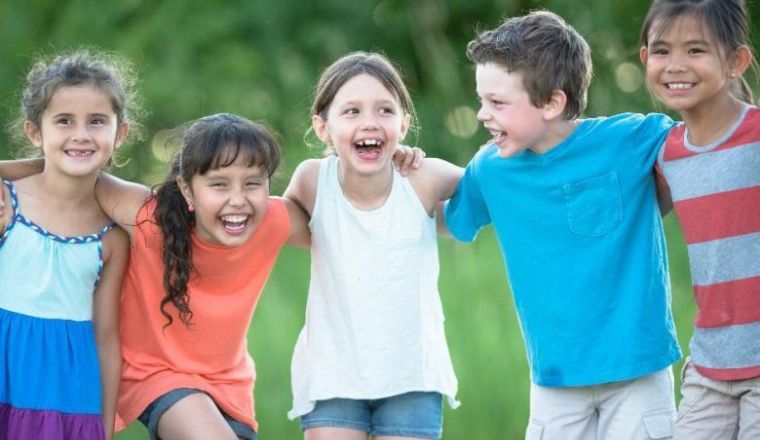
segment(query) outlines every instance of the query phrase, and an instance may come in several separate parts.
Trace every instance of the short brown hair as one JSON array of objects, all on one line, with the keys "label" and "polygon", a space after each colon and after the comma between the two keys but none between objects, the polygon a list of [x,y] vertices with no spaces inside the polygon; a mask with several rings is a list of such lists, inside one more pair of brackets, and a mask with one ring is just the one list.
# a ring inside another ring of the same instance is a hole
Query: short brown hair
[{"label": "short brown hair", "polygon": [[523,83],[533,105],[538,107],[549,102],[552,94],[555,90],[562,90],[568,98],[563,115],[567,119],[578,118],[585,109],[587,102],[587,92],[592,76],[592,65],[590,49],[584,38],[560,17],[550,11],[535,11],[526,15],[506,19],[498,28],[481,32],[467,46],[467,57],[478,65],[492,62],[502,66],[509,72],[519,72],[523,74]]}]

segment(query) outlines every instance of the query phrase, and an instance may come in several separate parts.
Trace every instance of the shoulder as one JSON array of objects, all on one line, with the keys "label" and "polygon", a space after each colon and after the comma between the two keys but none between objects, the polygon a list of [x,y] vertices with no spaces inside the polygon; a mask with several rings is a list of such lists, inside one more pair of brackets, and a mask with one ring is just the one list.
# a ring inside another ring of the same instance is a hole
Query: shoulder
[{"label": "shoulder", "polygon": [[275,196],[269,196],[267,203],[267,210],[262,223],[275,226],[275,227],[284,226],[284,229],[288,229],[289,227],[291,205],[293,205],[293,202],[283,197]]},{"label": "shoulder", "polygon": [[292,176],[289,184],[285,192],[285,197],[294,201],[301,206],[308,212],[312,212],[315,201],[318,184],[321,164],[328,159],[307,159],[299,164]]},{"label": "shoulder", "polygon": [[750,130],[756,132],[760,132],[760,107],[754,106],[749,106],[745,117],[743,122],[740,127],[741,130]]},{"label": "shoulder", "polygon": [[598,126],[612,130],[629,131],[640,131],[663,132],[667,131],[674,126],[676,122],[667,115],[660,113],[651,113],[647,114],[635,113],[623,113],[602,118],[591,119],[592,125],[595,121]]},{"label": "shoulder", "polygon": [[434,158],[425,158],[418,169],[411,171],[408,176],[410,181],[417,192],[430,192],[434,197],[434,201],[437,201],[448,198],[464,172],[462,168],[442,159]]},{"label": "shoulder", "polygon": [[304,184],[315,182],[318,180],[321,164],[327,159],[307,159],[299,164],[293,174],[292,180]]},{"label": "shoulder", "polygon": [[289,232],[287,244],[305,248],[309,246],[310,242],[310,231],[308,225],[309,219],[309,215],[305,207],[301,206],[297,200],[283,197],[271,197],[272,200],[278,202],[282,207],[287,217],[278,223],[281,225],[286,225]]},{"label": "shoulder", "polygon": [[666,136],[676,123],[672,118],[660,113],[641,114],[637,113],[623,113],[615,115],[582,120],[582,137],[578,138],[586,141],[591,140],[608,142],[613,138],[617,143],[623,143],[640,147],[645,151],[650,151],[662,144]]}]

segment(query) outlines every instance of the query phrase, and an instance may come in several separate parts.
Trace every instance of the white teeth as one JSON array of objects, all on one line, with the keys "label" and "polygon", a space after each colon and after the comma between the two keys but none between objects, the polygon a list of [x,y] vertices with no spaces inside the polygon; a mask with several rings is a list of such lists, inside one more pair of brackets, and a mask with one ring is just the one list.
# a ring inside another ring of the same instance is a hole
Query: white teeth
[{"label": "white teeth", "polygon": [[248,217],[249,216],[241,215],[228,215],[220,217],[222,220],[229,223],[241,223],[245,221]]},{"label": "white teeth", "polygon": [[79,157],[83,157],[88,156],[93,154],[95,153],[91,150],[66,150],[65,153],[66,154],[70,156]]},{"label": "white teeth", "polygon": [[681,90],[685,89],[689,89],[693,87],[693,83],[690,83],[680,82],[678,83],[668,83],[667,82],[666,87],[670,89],[681,89]]},{"label": "white teeth", "polygon": [[377,139],[364,139],[366,140],[361,140],[356,143],[359,146],[375,146],[380,145],[381,141]]}]

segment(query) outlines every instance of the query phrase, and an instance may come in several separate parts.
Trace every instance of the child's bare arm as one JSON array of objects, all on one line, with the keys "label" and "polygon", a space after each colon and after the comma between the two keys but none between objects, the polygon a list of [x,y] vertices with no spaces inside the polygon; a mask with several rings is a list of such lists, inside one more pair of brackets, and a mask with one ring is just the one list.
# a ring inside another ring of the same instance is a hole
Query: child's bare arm
[{"label": "child's bare arm", "polygon": [[311,244],[311,234],[308,225],[309,218],[306,212],[297,204],[292,200],[287,198],[283,198],[287,207],[290,220],[291,228],[290,234],[287,243],[292,246],[309,249]]},{"label": "child's bare arm", "polygon": [[656,180],[658,202],[660,210],[661,215],[663,218],[672,210],[673,206],[672,198],[668,184],[660,173],[656,172],[655,176]]},{"label": "child's bare arm", "polygon": [[435,207],[438,202],[449,199],[453,194],[460,179],[464,172],[463,168],[459,167],[444,160],[433,158],[425,158],[418,169],[410,173],[408,177],[426,209],[431,214],[435,211]]},{"label": "child's bare arm", "polygon": [[3,179],[10,180],[16,180],[36,174],[41,173],[44,168],[44,159],[41,158],[37,159],[28,159],[18,160],[0,161],[0,175]]},{"label": "child's bare arm", "polygon": [[[10,222],[12,214],[12,209],[10,209],[10,193],[7,188],[4,184],[0,184],[0,237],[4,233],[5,229]],[[4,209],[7,204],[8,209]]]},{"label": "child's bare arm", "polygon": [[120,289],[124,270],[128,260],[128,252],[129,240],[126,233],[119,228],[115,228],[104,237],[104,268],[94,295],[93,312],[93,322],[101,372],[102,392],[102,414],[107,440],[113,439],[116,406],[121,370],[121,358],[119,334],[119,317]]},{"label": "child's bare arm", "polygon": [[319,170],[320,163],[320,159],[310,159],[301,163],[294,172],[289,184],[284,193],[288,208],[291,222],[291,235],[288,241],[290,245],[307,248],[310,247],[311,237],[310,231],[308,227],[308,222],[314,207]]},{"label": "child's bare arm", "polygon": [[109,174],[102,173],[99,177],[95,187],[95,194],[98,202],[105,213],[109,217],[126,231],[132,239],[137,213],[151,194],[150,189],[140,184],[123,180]]},{"label": "child's bare arm", "polygon": [[438,232],[442,234],[448,234],[448,231],[443,220],[442,209],[443,201],[448,200],[453,194],[465,170],[444,160],[432,158],[425,158],[419,169],[413,171],[409,176],[411,182],[427,211],[431,214],[436,213]]}]

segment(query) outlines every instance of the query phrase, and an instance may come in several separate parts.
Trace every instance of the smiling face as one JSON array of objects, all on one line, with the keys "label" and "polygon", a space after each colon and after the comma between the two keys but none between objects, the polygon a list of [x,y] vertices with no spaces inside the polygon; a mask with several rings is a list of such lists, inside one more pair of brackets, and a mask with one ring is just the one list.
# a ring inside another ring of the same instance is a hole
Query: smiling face
[{"label": "smiling face", "polygon": [[344,83],[336,93],[330,105],[325,119],[318,115],[313,116],[313,125],[316,133],[323,142],[334,147],[343,164],[349,171],[361,174],[371,174],[379,172],[390,166],[390,159],[398,143],[406,135],[410,118],[402,109],[396,96],[387,89],[380,80],[370,74],[358,74]]},{"label": "smiling face", "polygon": [[241,154],[231,165],[210,170],[202,175],[194,175],[188,185],[179,177],[178,184],[188,204],[193,206],[196,220],[195,229],[199,236],[208,243],[232,247],[241,245],[252,235],[266,213],[269,190],[269,180],[266,172],[258,166],[248,166],[247,159]]},{"label": "smiling face", "polygon": [[118,119],[108,95],[98,88],[90,85],[62,86],[55,92],[40,118],[41,123],[39,127],[27,120],[24,127],[27,136],[34,145],[42,149],[45,157],[45,172],[54,172],[76,177],[89,176],[96,174],[107,164],[115,149],[122,143],[127,131],[127,124],[119,124]]},{"label": "smiling face", "polygon": [[542,151],[550,146],[545,138],[546,128],[546,121],[543,109],[532,104],[530,98],[523,84],[523,75],[518,72],[509,72],[501,66],[492,62],[476,65],[476,91],[482,105],[476,116],[493,137],[491,143],[497,146],[501,157],[506,158],[526,149]]},{"label": "smiling face", "polygon": [[705,108],[710,108],[729,93],[729,72],[725,65],[723,55],[713,37],[706,29],[701,20],[693,16],[685,16],[676,19],[665,28],[655,22],[648,36],[649,46],[641,48],[641,59],[645,65],[648,85],[655,96],[668,107],[683,114],[697,112]]}]

